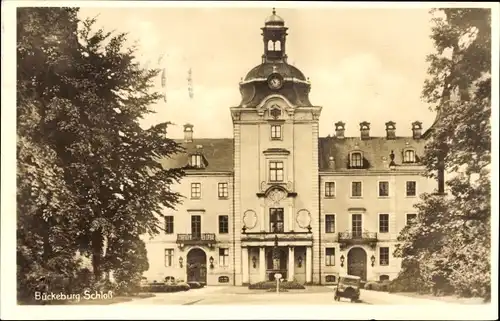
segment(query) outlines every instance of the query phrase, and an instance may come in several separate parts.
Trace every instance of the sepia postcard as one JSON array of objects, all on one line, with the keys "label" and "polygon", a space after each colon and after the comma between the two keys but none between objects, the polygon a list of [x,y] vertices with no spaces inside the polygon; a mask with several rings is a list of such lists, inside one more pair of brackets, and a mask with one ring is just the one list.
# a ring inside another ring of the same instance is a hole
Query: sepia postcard
[{"label": "sepia postcard", "polygon": [[7,1],[2,3],[2,185],[1,319],[284,319],[381,319],[492,320],[498,318],[498,173],[499,3],[336,2],[156,1]]}]

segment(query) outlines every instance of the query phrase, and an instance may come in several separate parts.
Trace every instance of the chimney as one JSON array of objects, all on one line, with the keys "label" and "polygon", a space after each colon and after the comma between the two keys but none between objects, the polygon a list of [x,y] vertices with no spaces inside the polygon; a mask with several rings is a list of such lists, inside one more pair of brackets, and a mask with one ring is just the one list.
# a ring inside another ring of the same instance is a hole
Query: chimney
[{"label": "chimney", "polygon": [[385,124],[386,126],[386,138],[389,139],[395,139],[396,137],[395,129],[396,131],[395,125],[396,123],[392,121],[390,121]]},{"label": "chimney", "polygon": [[194,141],[193,140],[193,125],[188,123],[184,125],[184,140],[186,143]]},{"label": "chimney", "polygon": [[412,123],[412,127],[413,137],[415,139],[420,139],[422,134],[422,122],[418,121],[416,121]]},{"label": "chimney", "polygon": [[335,125],[336,137],[340,139],[344,139],[346,137],[344,136],[345,130],[345,123],[341,121],[338,122],[333,125]]},{"label": "chimney", "polygon": [[370,123],[365,121],[360,123],[361,139],[367,139],[371,136],[369,134],[370,128]]}]

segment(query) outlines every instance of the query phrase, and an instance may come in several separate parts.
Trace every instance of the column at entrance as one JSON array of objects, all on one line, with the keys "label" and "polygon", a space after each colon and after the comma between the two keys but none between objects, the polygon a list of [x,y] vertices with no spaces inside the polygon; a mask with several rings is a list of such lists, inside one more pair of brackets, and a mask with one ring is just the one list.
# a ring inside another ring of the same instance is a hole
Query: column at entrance
[{"label": "column at entrance", "polygon": [[310,247],[306,247],[306,283],[311,283],[312,281],[312,248]]},{"label": "column at entrance", "polygon": [[245,284],[249,283],[249,267],[248,252],[248,248],[246,247],[242,247],[242,282]]},{"label": "column at entrance", "polygon": [[291,281],[294,279],[294,270],[295,262],[294,247],[290,246],[288,250],[288,274],[287,278],[290,282]]},{"label": "column at entrance", "polygon": [[290,205],[288,207],[289,214],[288,212],[288,227],[289,231],[294,231],[294,226],[293,211],[293,207],[294,206]]},{"label": "column at entrance", "polygon": [[260,281],[265,281],[266,279],[266,271],[265,252],[265,247],[260,247],[259,252],[259,277]]}]

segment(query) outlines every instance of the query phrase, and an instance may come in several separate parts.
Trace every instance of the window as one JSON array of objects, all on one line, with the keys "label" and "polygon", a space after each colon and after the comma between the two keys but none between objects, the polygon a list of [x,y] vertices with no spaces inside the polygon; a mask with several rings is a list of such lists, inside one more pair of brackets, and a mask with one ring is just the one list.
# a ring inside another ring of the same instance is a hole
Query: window
[{"label": "window", "polygon": [[275,182],[283,181],[284,177],[283,164],[283,162],[279,161],[271,161],[270,164],[270,181]]},{"label": "window", "polygon": [[201,198],[201,183],[191,183],[191,198],[193,199],[197,199]]},{"label": "window", "polygon": [[379,232],[382,233],[388,233],[389,231],[389,214],[379,214]]},{"label": "window", "polygon": [[201,237],[201,216],[199,215],[192,215],[191,218],[191,231],[192,237],[194,240],[202,238]]},{"label": "window", "polygon": [[229,266],[229,249],[227,248],[220,248],[219,251],[219,266],[225,267]]},{"label": "window", "polygon": [[406,222],[407,226],[408,224],[412,224],[417,218],[417,214],[413,213],[409,213],[411,214],[406,214]]},{"label": "window", "polygon": [[326,275],[325,278],[325,282],[328,283],[332,283],[336,282],[336,276],[334,275]]},{"label": "window", "polygon": [[414,163],[416,162],[415,155],[415,151],[413,150],[405,150],[403,154],[403,162],[406,163]]},{"label": "window", "polygon": [[379,250],[379,257],[380,263],[378,263],[382,266],[386,266],[389,265],[389,247],[381,247]]},{"label": "window", "polygon": [[269,39],[268,44],[268,51],[274,51],[274,45],[271,39],[270,41]]},{"label": "window", "polygon": [[220,234],[224,234],[228,233],[228,215],[220,215],[219,218],[219,232]]},{"label": "window", "polygon": [[165,219],[165,233],[168,234],[173,234],[174,232],[174,216],[166,216]]},{"label": "window", "polygon": [[406,196],[416,196],[416,182],[414,181],[407,181],[406,184]]},{"label": "window", "polygon": [[362,195],[362,182],[352,182],[351,196],[354,197],[361,197]]},{"label": "window", "polygon": [[335,215],[331,214],[327,214],[326,216],[325,214],[325,233],[335,233]]},{"label": "window", "polygon": [[331,198],[335,197],[335,182],[325,182],[325,197],[327,197]]},{"label": "window", "polygon": [[281,51],[281,43],[279,40],[275,42],[275,46],[274,47],[275,51]]},{"label": "window", "polygon": [[173,266],[173,256],[174,250],[172,249],[165,249],[165,267],[169,267]]},{"label": "window", "polygon": [[221,283],[229,283],[229,277],[227,276],[221,276],[218,278],[218,282]]},{"label": "window", "polygon": [[202,155],[198,154],[193,154],[192,156],[191,154],[190,164],[192,167],[201,168],[202,166]]},{"label": "window", "polygon": [[282,208],[270,208],[270,232],[283,232],[284,230],[284,209]]},{"label": "window", "polygon": [[381,181],[380,183],[379,181],[379,197],[388,197],[389,195],[389,182],[385,181]]},{"label": "window", "polygon": [[350,167],[353,168],[362,168],[363,166],[363,160],[362,153],[358,152],[355,152],[350,154]]},{"label": "window", "polygon": [[219,199],[223,199],[228,198],[228,183],[224,183],[226,182],[222,183],[218,183],[218,197]]},{"label": "window", "polygon": [[326,248],[325,251],[325,257],[326,263],[325,261],[326,266],[334,266],[335,264],[335,248]]},{"label": "window", "polygon": [[271,139],[276,140],[280,140],[282,137],[281,129],[282,129],[281,125],[271,125]]},{"label": "window", "polygon": [[357,238],[362,237],[362,215],[360,214],[352,214],[352,222],[351,226],[352,234],[353,238]]},{"label": "window", "polygon": [[391,278],[387,275],[380,275],[379,277],[379,281],[383,282],[384,281],[389,281],[390,279]]}]

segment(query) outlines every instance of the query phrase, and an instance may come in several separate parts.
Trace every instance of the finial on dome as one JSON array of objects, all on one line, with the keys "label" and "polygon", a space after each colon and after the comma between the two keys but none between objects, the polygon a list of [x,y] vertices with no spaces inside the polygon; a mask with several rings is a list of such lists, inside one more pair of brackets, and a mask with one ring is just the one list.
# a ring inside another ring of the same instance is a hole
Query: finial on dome
[{"label": "finial on dome", "polygon": [[274,15],[276,15],[276,10],[274,7],[272,13]]}]

